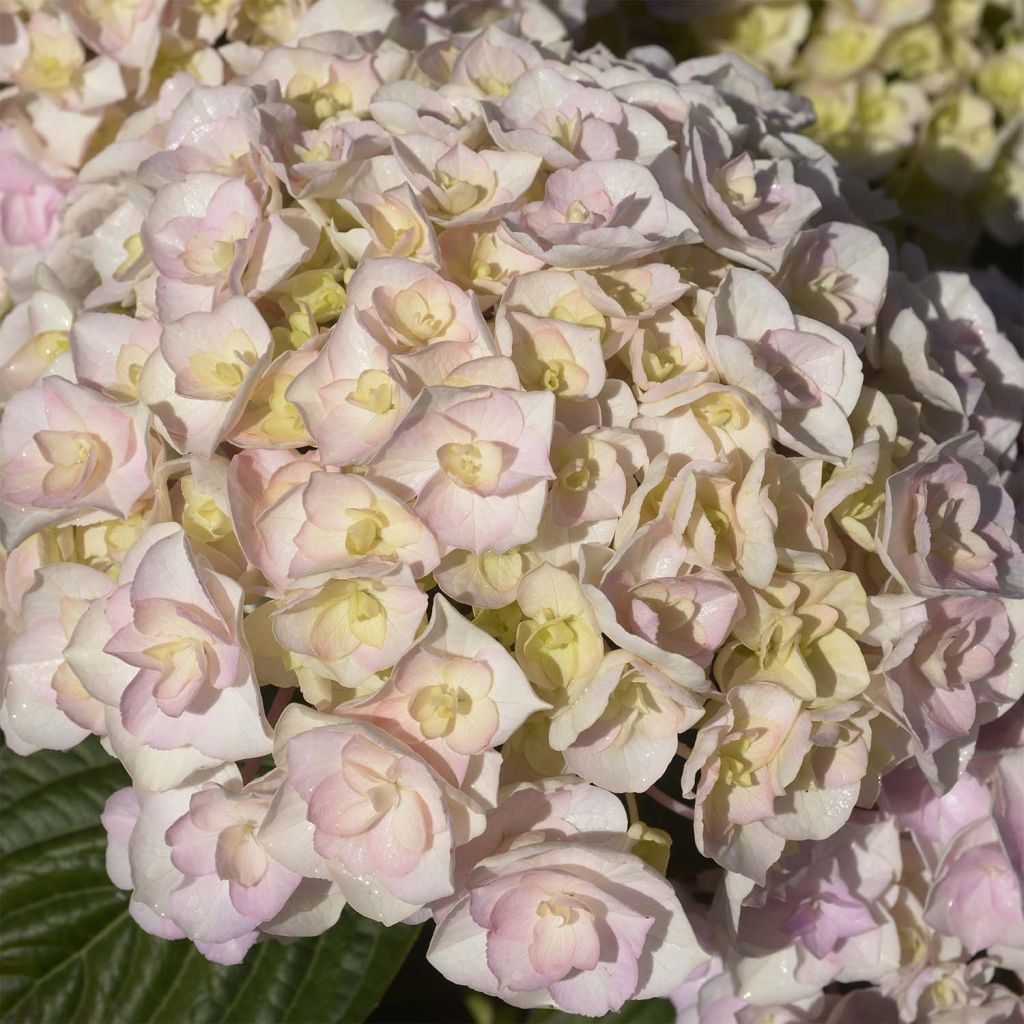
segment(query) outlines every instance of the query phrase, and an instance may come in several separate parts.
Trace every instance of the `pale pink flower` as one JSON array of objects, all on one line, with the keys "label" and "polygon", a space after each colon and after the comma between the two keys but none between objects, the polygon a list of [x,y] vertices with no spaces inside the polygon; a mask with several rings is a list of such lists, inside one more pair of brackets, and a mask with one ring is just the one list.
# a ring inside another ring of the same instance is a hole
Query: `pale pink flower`
[{"label": "pale pink flower", "polygon": [[301,158],[300,162],[292,164],[285,163],[277,164],[278,173],[293,195],[300,199],[329,197],[341,191],[346,191],[358,177],[367,162],[390,151],[389,135],[373,123],[356,120],[348,120],[337,123],[326,123],[321,127],[302,131],[298,141],[286,140],[284,144],[295,146]]},{"label": "pale pink flower", "polygon": [[[858,638],[868,624],[867,602],[863,584],[855,573],[834,570],[777,573],[768,584],[756,589],[740,581],[737,585],[743,610],[732,627],[732,636],[716,654],[715,673],[723,690],[739,682],[772,682],[784,687],[816,710],[838,708],[862,694],[869,686],[870,672]],[[849,718],[851,709],[847,706],[840,720]]]},{"label": "pale pink flower", "polygon": [[[193,172],[206,172],[240,178],[253,174],[252,151],[260,136],[259,112],[269,106],[263,91],[232,83],[213,86],[198,85],[183,96],[164,127],[161,149],[141,163],[138,174],[142,182],[155,189],[172,182],[181,181]],[[271,108],[279,116],[283,107]]]},{"label": "pale pink flower", "polygon": [[370,259],[362,262],[346,288],[348,305],[340,323],[350,330],[354,320],[388,351],[396,376],[400,377],[412,395],[424,386],[441,384],[452,371],[470,361],[498,355],[497,349],[474,296],[451,284],[433,269],[411,259]]},{"label": "pale pink flower", "polygon": [[893,992],[900,1018],[910,1020],[925,1018],[949,1019],[969,1015],[984,1024],[1001,1024],[1019,1013],[1020,1005],[1019,998],[997,984],[991,984],[996,964],[988,957],[978,957],[964,963],[958,948],[947,948],[945,958],[936,955],[906,972],[907,976],[896,979]]},{"label": "pale pink flower", "polygon": [[891,476],[886,483],[886,503],[879,529],[879,554],[888,569],[914,593],[925,597],[963,594],[1024,598],[1024,555],[1015,536],[1017,529],[1010,500],[1000,485],[995,468],[985,455],[979,436],[970,434],[952,439],[936,447],[923,458]]},{"label": "pale pink flower", "polygon": [[193,784],[155,793],[138,790],[130,786],[115,791],[107,800],[100,819],[107,834],[106,861],[107,874],[116,887],[132,892],[127,910],[134,922],[146,932],[159,938],[175,940],[185,938],[184,933],[166,914],[166,905],[171,890],[183,877],[170,861],[170,850],[165,841],[166,828],[188,809],[189,797],[205,782],[238,779],[238,769],[233,765],[221,765],[203,773]]},{"label": "pale pink flower", "polygon": [[287,590],[272,612],[274,635],[285,649],[310,661],[319,672],[346,686],[360,686],[376,673],[391,667],[411,646],[426,610],[427,598],[417,585],[407,565],[400,564],[392,568],[382,567],[331,572],[325,580],[323,574],[304,581],[304,585]]},{"label": "pale pink flower", "polygon": [[271,332],[258,309],[249,299],[239,296],[227,299],[211,312],[194,312],[163,326],[158,346],[148,358],[137,381],[140,399],[151,408],[172,444],[182,452],[188,451],[209,457],[238,421],[258,380],[269,365],[273,350]]},{"label": "pale pink flower", "polygon": [[577,168],[557,170],[546,180],[544,198],[504,217],[503,225],[514,245],[558,268],[583,268],[613,266],[674,246],[699,239],[690,218],[665,198],[654,176],[645,168],[629,161],[615,159],[589,162]]},{"label": "pale pink flower", "polygon": [[775,88],[770,78],[735,53],[725,52],[681,61],[669,74],[670,80],[682,86],[685,96],[693,89],[701,98],[703,107],[708,104],[707,93],[712,93],[716,117],[734,111],[757,124],[770,124],[784,131],[797,131],[813,122],[813,107],[806,98],[795,93]]},{"label": "pale pink flower", "polygon": [[13,637],[21,626],[21,611],[24,597],[34,584],[36,571],[44,565],[52,563],[58,554],[43,533],[35,533],[9,551],[0,546],[0,639],[2,643],[1,651],[6,652]]},{"label": "pale pink flower", "polygon": [[1013,316],[995,315],[966,274],[931,273],[912,282],[895,275],[890,286],[890,296],[882,310],[877,330],[869,340],[868,357],[883,373],[888,386],[923,404],[922,417],[926,432],[940,440],[970,428],[983,438],[986,454],[1012,480],[1014,463],[1019,454],[1019,409],[1024,399],[1024,361],[1005,331]]},{"label": "pale pink flower", "polygon": [[43,256],[56,239],[60,224],[60,214],[74,180],[70,175],[31,159],[28,153],[23,152],[16,130],[5,126],[0,132],[0,240],[3,250],[2,264],[6,270],[13,269],[12,256],[29,252]]},{"label": "pale pink flower", "polygon": [[410,183],[415,190],[426,213],[438,225],[463,225],[496,219],[515,207],[533,183],[541,162],[539,156],[516,151],[483,150],[476,152],[459,142],[443,141],[429,135],[409,134],[395,138],[393,142],[395,153]]},{"label": "pale pink flower", "polygon": [[139,383],[143,367],[151,354],[158,346],[161,333],[160,323],[154,319],[137,319],[123,314],[86,312],[76,317],[71,327],[70,338],[71,355],[78,381],[92,386],[118,401],[131,401],[139,398]]},{"label": "pale pink flower", "polygon": [[740,604],[735,587],[720,573],[695,567],[688,561],[685,548],[675,539],[675,529],[670,519],[658,518],[641,529],[605,563],[599,584],[591,594],[605,633],[620,646],[662,667],[668,674],[689,685],[694,685],[697,666],[706,667],[728,634]]},{"label": "pale pink flower", "polygon": [[292,579],[290,566],[297,553],[294,543],[294,533],[303,523],[292,523],[287,537],[280,528],[270,534],[260,529],[263,517],[290,494],[299,493],[312,476],[323,470],[312,452],[300,457],[294,451],[257,448],[234,455],[229,465],[227,482],[230,511],[237,537],[247,560],[276,586],[284,586]]},{"label": "pale pink flower", "polygon": [[99,280],[86,297],[86,304],[89,309],[101,308],[108,303],[134,302],[138,293],[141,300],[136,313],[151,317],[155,311],[155,297],[149,291],[155,288],[155,270],[141,243],[140,232],[144,222],[144,213],[128,200],[124,200],[106,214],[102,222],[95,226],[89,237],[91,259]]},{"label": "pale pink flower", "polygon": [[[299,36],[314,35],[321,36],[318,42],[325,42],[321,34],[332,32],[350,33],[360,37],[370,34],[386,32],[394,27],[395,11],[388,3],[375,0],[357,8],[353,8],[342,0],[322,0],[303,9],[295,24],[295,31]],[[333,48],[344,48],[345,43],[331,43],[329,35],[325,44]],[[398,60],[398,68],[405,67],[403,53]],[[385,68],[390,66],[385,62]]]},{"label": "pale pink flower", "polygon": [[497,224],[474,224],[444,229],[438,241],[439,251],[447,276],[464,288],[474,290],[483,308],[493,305],[517,276],[543,269],[543,260],[522,251],[511,243]]},{"label": "pale pink flower", "polygon": [[875,922],[864,899],[851,891],[842,879],[822,881],[817,890],[803,898],[781,924],[784,933],[802,942],[811,954],[820,959],[834,950],[843,940],[861,935],[875,927]]},{"label": "pale pink flower", "polygon": [[553,476],[548,456],[553,422],[553,400],[549,394],[511,391],[484,387],[452,388],[427,388],[369,468],[371,476],[393,484],[400,496],[413,500],[416,513],[443,544],[480,553],[487,549],[502,551],[535,537],[546,492],[546,481]]},{"label": "pale pink flower", "polygon": [[670,456],[685,453],[696,459],[709,462],[719,461],[737,451],[752,461],[770,446],[774,423],[762,405],[746,391],[709,380],[704,367],[699,378],[677,392],[659,400],[644,401],[639,405],[638,414],[628,425],[645,440],[651,459],[663,453]]},{"label": "pale pink flower", "polygon": [[666,995],[692,970],[706,959],[669,884],[637,857],[592,842],[564,840],[527,846],[486,859],[467,877],[467,892],[438,925],[427,959],[450,980],[525,1007],[555,1005],[569,1012],[597,1016],[619,1009],[626,1000]]},{"label": "pale pink flower", "polygon": [[42,266],[37,271],[39,286],[33,289],[28,297],[8,310],[0,325],[0,400],[7,401],[12,395],[30,386],[46,374],[56,375],[72,381],[81,380],[74,366],[69,346],[69,331],[75,318],[77,302]]},{"label": "pale pink flower", "polygon": [[[676,1024],[761,1024],[767,1014],[774,1024],[811,1024],[822,1019],[819,1013],[825,998],[818,994],[806,995],[801,991],[791,1000],[780,1004],[770,975],[766,978],[736,979],[723,962],[722,956],[727,954],[727,948],[722,948],[721,953],[713,953],[711,961],[695,969],[670,996],[677,1013]],[[711,936],[705,936],[704,930],[698,930],[698,937],[708,946]],[[720,947],[726,947],[725,941],[720,939]],[[865,989],[869,993],[874,994],[874,989]],[[693,921],[696,927],[700,919]]]},{"label": "pale pink flower", "polygon": [[160,19],[167,0],[140,0],[136,3],[112,5],[94,3],[89,0],[71,0],[67,6],[67,12],[85,41],[96,51],[112,58],[124,67],[147,70],[155,58],[160,39]]},{"label": "pale pink flower", "polygon": [[877,775],[869,759],[872,736],[872,721],[876,716],[875,707],[858,702],[851,702],[828,708],[818,708],[811,712],[810,746],[799,774],[787,788],[785,795],[776,802],[770,829],[787,840],[821,840],[829,838],[847,823],[859,799],[877,786]]},{"label": "pale pink flower", "polygon": [[424,135],[452,144],[461,143],[474,149],[484,140],[485,132],[479,100],[451,86],[442,86],[436,90],[413,80],[400,80],[386,83],[376,90],[370,103],[370,116],[391,136],[415,134]]},{"label": "pale pink flower", "polygon": [[532,69],[518,78],[507,95],[499,103],[484,101],[482,106],[488,120],[488,129],[498,145],[507,150],[536,154],[550,171],[599,160],[624,159],[648,166],[671,145],[666,131],[657,119],[642,108],[621,102],[612,94],[584,80],[569,78],[554,66],[544,64]]},{"label": "pale pink flower", "polygon": [[531,546],[515,546],[503,552],[487,550],[479,554],[464,550],[454,549],[447,552],[434,572],[434,577],[443,593],[454,600],[478,608],[502,608],[514,602],[521,579],[535,561],[531,554]]},{"label": "pale pink flower", "polygon": [[902,860],[899,832],[893,819],[868,815],[852,820],[832,836],[813,844],[799,844],[787,849],[776,870],[769,874],[765,891],[738,908],[737,948],[730,957],[733,974],[740,990],[756,991],[756,1003],[797,1000],[834,982],[879,982],[900,965],[901,953],[897,920]]},{"label": "pale pink flower", "polygon": [[115,586],[108,576],[88,566],[61,562],[39,568],[34,585],[21,602],[19,629],[6,649],[5,662],[7,677],[0,709],[0,721],[7,744],[16,752],[24,755],[40,749],[67,749],[93,733],[105,733],[104,707],[86,692],[64,657],[64,649],[77,622],[93,600],[106,596]]},{"label": "pale pink flower", "polygon": [[493,23],[474,37],[458,53],[453,62],[445,71],[449,73],[452,85],[481,97],[506,95],[517,80],[528,70],[542,63],[542,53],[528,40]]},{"label": "pale pink flower", "polygon": [[132,891],[127,912],[142,929],[162,939],[190,938],[205,957],[218,964],[238,964],[263,934],[293,938],[320,933],[335,924],[346,901],[332,884],[321,879],[302,879],[270,858],[254,833],[280,780],[270,775],[243,788],[235,765],[229,765],[199,775],[192,784],[157,793],[128,788],[116,791],[107,801],[101,819],[107,834],[106,866],[109,877],[119,888]]},{"label": "pale pink flower", "polygon": [[297,408],[287,397],[287,390],[296,377],[314,361],[318,353],[310,348],[297,350],[286,350],[272,360],[252,391],[247,405],[228,437],[229,443],[244,449],[282,450],[306,447],[313,442]]},{"label": "pale pink flower", "polygon": [[717,380],[717,375],[709,356],[701,333],[695,323],[674,307],[668,307],[653,317],[639,321],[635,330],[630,334],[620,357],[628,362],[634,385],[645,403],[662,402],[699,384]]},{"label": "pale pink flower", "polygon": [[484,818],[469,798],[450,786],[409,749],[372,725],[340,716],[330,716],[293,706],[285,711],[276,729],[275,758],[288,774],[259,833],[258,839],[271,856],[302,876],[334,879],[347,900],[363,914],[389,925],[406,918],[430,902],[452,894],[453,848],[483,830]]},{"label": "pale pink flower", "polygon": [[660,779],[677,752],[678,735],[695,725],[704,713],[704,697],[680,685],[653,665],[622,649],[608,653],[593,680],[553,714],[549,738],[552,748],[563,752],[569,770],[590,782],[614,792],[644,792]]},{"label": "pale pink flower", "polygon": [[270,751],[271,741],[250,659],[241,631],[242,591],[236,582],[195,563],[182,528],[168,524],[150,527],[125,558],[118,588],[106,597],[93,602],[74,628],[65,657],[87,692],[105,706],[109,743],[142,789],[165,790],[222,761],[259,756]]},{"label": "pale pink flower", "polygon": [[595,398],[605,384],[606,372],[601,342],[605,318],[582,294],[573,276],[560,271],[548,270],[518,275],[505,291],[495,317],[495,333],[501,351],[512,358],[524,387],[533,390],[551,390],[556,396],[570,399]]},{"label": "pale pink flower", "polygon": [[222,782],[206,782],[190,796],[187,810],[168,827],[165,836],[172,864],[182,875],[181,881],[169,892],[167,914],[197,946],[230,944],[242,952],[259,937],[260,926],[273,920],[281,913],[299,885],[301,877],[270,858],[256,835],[282,778],[272,773],[243,787],[238,777]]},{"label": "pale pink flower", "polygon": [[830,222],[797,234],[788,245],[780,268],[774,279],[776,285],[799,312],[840,329],[846,327],[861,330],[873,326],[885,296],[889,269],[889,255],[878,236],[865,228],[839,222]]},{"label": "pale pink flower", "polygon": [[[1021,1010],[999,971],[1024,975],[1024,554],[1015,510],[1024,378],[1018,310],[982,276],[928,272],[919,253],[871,230],[896,209],[804,134],[812,109],[731,53],[675,64],[661,46],[573,51],[569,32],[595,13],[584,0],[410,3],[401,0],[0,0],[0,106],[0,523],[0,727],[15,753],[101,743],[133,781],[106,803],[107,865],[131,917],[154,936],[189,940],[214,963],[239,964],[256,943],[323,933],[346,905],[378,925],[435,923],[428,959],[453,981],[523,1009],[599,1017],[669,995],[681,1024],[842,1024],[865,1019],[1008,1024]],[[821,23],[839,52],[866,31],[883,64],[921,33],[935,0],[848,0],[849,12]],[[774,59],[809,26],[807,0],[789,0],[724,15]],[[940,2],[963,65],[981,1]],[[656,4],[682,19],[714,5]],[[245,785],[270,750],[277,767]],[[672,810],[685,828],[661,832]]]},{"label": "pale pink flower", "polygon": [[124,519],[151,490],[150,474],[151,448],[148,411],[140,405],[121,406],[89,389],[51,375],[9,400],[0,427],[0,524],[4,529],[4,543],[11,547],[42,526],[67,519],[81,512],[97,510]]},{"label": "pale pink flower", "polygon": [[592,603],[576,575],[544,561],[521,577],[516,594],[516,603],[522,616],[515,628],[515,654],[528,679],[555,704],[588,684],[600,668],[604,654],[604,644],[599,621]]},{"label": "pale pink flower", "polygon": [[927,851],[942,850],[961,830],[990,818],[992,805],[991,795],[981,781],[971,772],[965,772],[951,788],[940,794],[934,790],[920,768],[911,761],[907,761],[885,776],[881,797],[882,805],[896,815],[901,826],[910,831]]},{"label": "pale pink flower", "polygon": [[415,193],[404,177],[394,157],[385,156],[372,159],[361,169],[354,184],[339,204],[369,233],[369,242],[363,254],[365,258],[389,256],[416,260],[432,266],[440,265],[439,243],[433,227]]},{"label": "pale pink flower", "polygon": [[4,11],[3,41],[0,45],[0,75],[21,90],[49,98],[61,104],[67,104],[81,86],[85,62],[85,51],[73,28],[64,15],[37,9],[23,12],[29,17],[23,21],[13,9]]},{"label": "pale pink flower", "polygon": [[[981,390],[973,377],[969,356],[958,360],[954,350],[949,352],[949,366],[956,373],[953,380],[947,379],[945,370],[935,356],[931,336],[922,305],[925,301],[916,288],[902,276],[893,275],[886,302],[881,311],[877,328],[869,338],[866,355],[871,364],[881,371],[888,388],[923,402],[933,417],[938,413],[946,433],[964,429],[965,407],[977,403]],[[951,335],[949,327],[944,325],[937,333]]]},{"label": "pale pink flower", "polygon": [[955,388],[971,429],[976,430],[984,441],[988,457],[1002,466],[1010,466],[1019,446],[1020,407],[1024,400],[1024,359],[1004,332],[1004,317],[997,318],[966,274],[934,273],[917,282],[917,286],[928,301],[928,354],[935,367]]},{"label": "pale pink flower", "polygon": [[[605,833],[610,842],[620,842],[628,827],[626,810],[620,799],[602,788],[566,776],[543,779],[535,783],[523,783],[501,787],[495,809],[488,814],[486,830],[456,851],[455,877],[457,894],[463,889],[466,876],[478,864],[492,856],[533,843],[549,843],[585,834]],[[435,919],[440,920],[455,900],[432,906]]]},{"label": "pale pink flower", "polygon": [[683,790],[696,796],[694,827],[698,849],[727,868],[763,884],[767,871],[782,853],[786,840],[772,830],[775,802],[795,779],[810,745],[810,718],[797,698],[771,683],[751,683],[730,688],[724,703],[704,722],[684,767]]},{"label": "pale pink flower", "polygon": [[370,100],[382,80],[375,66],[375,59],[371,54],[359,53],[348,56],[337,56],[323,50],[292,45],[272,47],[263,52],[258,64],[243,81],[249,85],[275,83],[280,86],[281,94],[297,111],[301,121],[312,128],[331,117],[341,114],[353,114],[360,117],[368,115]]},{"label": "pale pink flower", "polygon": [[951,741],[976,734],[977,727],[1019,698],[1024,690],[1024,680],[1014,668],[1014,659],[1021,637],[1005,603],[990,597],[954,596],[924,599],[913,595],[880,595],[870,599],[873,625],[863,640],[885,652],[878,667],[900,692],[892,701],[910,723],[915,737],[925,751],[935,751]]},{"label": "pale pink flower", "polygon": [[[430,624],[415,646],[399,661],[385,685],[369,699],[345,706],[346,713],[366,718],[407,744],[444,778],[466,790],[479,792],[490,803],[495,803],[498,761],[493,753],[532,713],[548,706],[536,696],[516,662],[500,643],[466,620],[440,595],[434,597]],[[482,762],[494,762],[490,769]]]},{"label": "pale pink flower", "polygon": [[640,438],[632,431],[606,427],[596,427],[572,434],[556,423],[552,446],[552,466],[556,475],[549,496],[550,516],[556,525],[569,527],[586,523],[615,521],[621,514],[634,478],[647,463],[646,451]]},{"label": "pale pink flower", "polygon": [[250,562],[261,570],[274,587],[284,588],[305,577],[335,570],[375,570],[402,564],[408,565],[417,579],[429,574],[440,560],[437,545],[430,532],[406,505],[382,486],[356,475],[329,471],[308,458],[298,460],[290,453],[256,449],[234,456],[229,474],[229,494],[241,544]]},{"label": "pale pink flower", "polygon": [[261,220],[261,206],[249,185],[243,179],[196,171],[183,179],[166,185],[157,192],[147,214],[143,234],[148,252],[160,273],[171,280],[190,284],[222,287],[230,283],[237,289],[250,252],[253,235]]},{"label": "pale pink flower", "polygon": [[1020,742],[1024,719],[1024,714],[1019,701],[995,722],[985,726],[980,732],[978,750],[971,768],[985,783],[992,795],[993,817],[1006,851],[1019,875],[1024,876],[1024,830],[1020,827],[1024,819],[1024,788],[1021,770],[1024,765],[1024,746]]},{"label": "pale pink flower", "polygon": [[791,312],[786,299],[763,276],[748,270],[730,269],[722,283],[708,317],[705,343],[723,381],[741,389],[765,411],[779,441],[801,453],[839,463],[852,454],[853,436],[847,420],[860,396],[863,373],[857,352],[846,337],[826,325]]},{"label": "pale pink flower", "polygon": [[794,165],[787,159],[760,158],[747,151],[739,150],[721,123],[706,108],[692,107],[690,113],[683,163],[684,182],[679,201],[708,246],[740,264],[763,270],[775,270],[780,263],[785,245],[822,206],[813,189],[794,181]]},{"label": "pale pink flower", "polygon": [[366,461],[391,435],[410,403],[410,396],[390,372],[388,350],[361,325],[350,306],[329,334],[326,343],[312,363],[301,371],[287,388],[285,395],[298,409],[307,428],[319,447],[321,460],[327,465],[344,465]]},{"label": "pale pink flower", "polygon": [[613,268],[575,271],[574,276],[583,294],[607,316],[625,322],[623,327],[654,316],[664,310],[674,309],[672,304],[690,290],[690,284],[682,279],[678,269],[668,264],[642,260],[635,263]]},{"label": "pale pink flower", "polygon": [[690,560],[701,567],[735,573],[754,586],[767,586],[775,570],[778,558],[775,534],[781,517],[772,501],[766,479],[767,453],[763,453],[748,464],[735,451],[726,459],[710,463],[660,455],[651,463],[616,528],[616,542],[620,548],[650,514],[654,498],[658,495],[657,513],[673,521]]},{"label": "pale pink flower", "polygon": [[959,939],[968,953],[976,953],[993,946],[1002,945],[1024,947],[1024,913],[1022,909],[1021,881],[994,829],[988,821],[967,826],[953,841],[942,859],[929,892],[925,910],[925,919],[938,929]]}]

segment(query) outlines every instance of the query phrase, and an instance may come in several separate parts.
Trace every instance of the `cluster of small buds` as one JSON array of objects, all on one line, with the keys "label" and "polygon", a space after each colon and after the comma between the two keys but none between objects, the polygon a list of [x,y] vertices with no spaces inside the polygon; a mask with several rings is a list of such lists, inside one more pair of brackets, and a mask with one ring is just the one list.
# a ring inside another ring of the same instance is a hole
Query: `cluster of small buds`
[{"label": "cluster of small buds", "polygon": [[688,3],[648,0],[655,14],[671,21],[688,38],[676,47],[685,51],[737,53],[781,84],[813,100],[816,122],[807,132],[849,166],[874,181],[882,181],[900,208],[902,220],[892,226],[904,233],[910,227],[940,258],[961,261],[984,231],[1006,247],[1024,240],[1024,8],[1015,0],[829,0],[818,4],[802,0],[697,0]]},{"label": "cluster of small buds", "polygon": [[[557,16],[538,3],[413,5],[341,0],[69,0],[0,14],[12,89],[1,97],[0,260],[8,309],[0,327],[0,610],[5,652],[0,727],[13,751],[63,750],[96,735],[132,781],[107,801],[108,869],[140,927],[233,965],[257,942],[318,934],[335,925],[344,906],[383,924],[434,921],[428,960],[449,979],[514,1004],[600,1016],[630,1000],[672,995],[683,1021],[750,1019],[770,1006],[798,1021],[886,1004],[906,1023],[971,1007],[977,1021],[1010,1021],[1017,1000],[992,974],[1024,969],[1020,771],[1024,562],[1009,486],[1019,473],[1024,362],[966,275],[929,273],[915,254],[893,252],[869,227],[879,199],[806,134],[810,107],[731,55],[656,69],[597,48],[575,53]],[[673,809],[710,869],[695,879],[673,879],[666,835],[638,817],[648,798]],[[859,986],[838,1003],[833,982]]]}]

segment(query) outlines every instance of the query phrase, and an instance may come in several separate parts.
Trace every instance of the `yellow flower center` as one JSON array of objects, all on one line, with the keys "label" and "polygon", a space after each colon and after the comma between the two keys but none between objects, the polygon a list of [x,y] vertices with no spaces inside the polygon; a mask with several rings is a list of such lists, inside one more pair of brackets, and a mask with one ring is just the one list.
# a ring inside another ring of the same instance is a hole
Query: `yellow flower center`
[{"label": "yellow flower center", "polygon": [[409,713],[419,725],[424,736],[429,739],[433,739],[450,734],[455,728],[459,716],[469,716],[473,709],[473,698],[461,688],[446,684],[439,684],[426,687],[416,692],[409,703]]},{"label": "yellow flower center", "polygon": [[394,382],[384,371],[373,369],[361,371],[355,387],[347,397],[346,401],[375,414],[381,415],[391,411],[396,407]]},{"label": "yellow flower center", "polygon": [[500,448],[493,442],[479,440],[474,443],[448,443],[441,446],[437,453],[438,462],[442,469],[457,483],[469,489],[483,492],[492,490],[500,475],[503,462]]},{"label": "yellow flower center", "polygon": [[566,212],[565,217],[567,223],[579,224],[587,222],[590,215],[585,205],[579,200],[573,200],[570,204]]},{"label": "yellow flower center", "polygon": [[389,524],[387,517],[380,511],[364,508],[354,508],[346,510],[352,522],[346,531],[346,550],[351,554],[362,557],[376,551],[382,555],[393,553],[393,549],[383,543],[383,531]]}]

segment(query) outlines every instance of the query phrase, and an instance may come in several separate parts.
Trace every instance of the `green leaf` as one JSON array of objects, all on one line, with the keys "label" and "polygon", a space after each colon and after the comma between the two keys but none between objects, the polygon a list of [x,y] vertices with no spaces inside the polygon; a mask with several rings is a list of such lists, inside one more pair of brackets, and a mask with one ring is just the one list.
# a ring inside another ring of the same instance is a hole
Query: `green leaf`
[{"label": "green leaf", "polygon": [[589,1022],[589,1024],[673,1024],[677,1016],[672,1003],[666,999],[651,999],[628,1002],[618,1011],[608,1014],[600,1018],[595,1018],[576,1015],[553,1009],[532,1011],[527,1019],[531,1024],[571,1024],[571,1022]]},{"label": "green leaf", "polygon": [[346,909],[339,923],[324,935],[285,944],[275,941],[259,943],[240,966],[223,968],[207,962],[188,941],[162,941],[143,932],[127,914],[128,896],[110,883],[104,867],[106,838],[98,818],[108,794],[129,782],[118,762],[108,757],[94,740],[65,753],[41,752],[25,759],[0,748],[0,1021],[56,1024],[182,1022],[193,1024],[286,1024],[322,1024],[363,1021],[384,994],[415,939],[418,928],[400,926],[385,928]]}]

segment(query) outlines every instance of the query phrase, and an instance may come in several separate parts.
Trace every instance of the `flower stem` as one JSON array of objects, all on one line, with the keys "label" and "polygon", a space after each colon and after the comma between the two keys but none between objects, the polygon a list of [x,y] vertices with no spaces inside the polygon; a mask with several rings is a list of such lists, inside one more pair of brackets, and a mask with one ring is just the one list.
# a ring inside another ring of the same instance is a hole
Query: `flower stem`
[{"label": "flower stem", "polygon": [[631,825],[640,820],[637,802],[635,793],[630,792],[626,792],[625,797],[629,819]]},{"label": "flower stem", "polygon": [[693,808],[686,804],[671,797],[654,787],[652,787],[646,791],[646,795],[649,796],[664,807],[690,820],[694,820],[694,813]]},{"label": "flower stem", "polygon": [[272,703],[267,715],[268,721],[272,728],[275,726],[285,708],[290,702],[295,690],[294,686],[286,688],[280,688],[278,693]]}]

